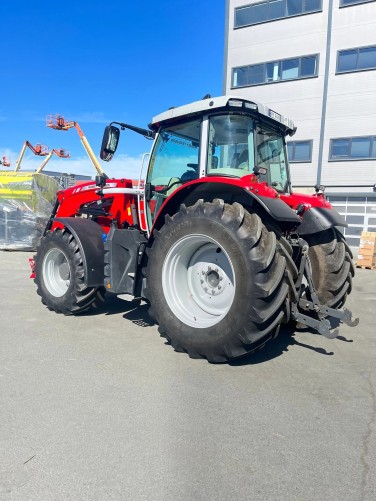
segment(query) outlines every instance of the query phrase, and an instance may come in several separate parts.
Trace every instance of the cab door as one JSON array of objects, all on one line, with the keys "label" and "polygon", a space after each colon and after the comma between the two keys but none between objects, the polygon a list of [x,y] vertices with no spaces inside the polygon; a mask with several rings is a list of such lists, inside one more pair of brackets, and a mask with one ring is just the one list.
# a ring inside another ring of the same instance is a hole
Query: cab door
[{"label": "cab door", "polygon": [[150,230],[157,215],[161,207],[167,198],[177,189],[185,183],[199,177],[200,137],[202,119],[183,122],[169,127],[165,127],[160,130],[151,155],[145,189],[145,197],[147,221]]}]

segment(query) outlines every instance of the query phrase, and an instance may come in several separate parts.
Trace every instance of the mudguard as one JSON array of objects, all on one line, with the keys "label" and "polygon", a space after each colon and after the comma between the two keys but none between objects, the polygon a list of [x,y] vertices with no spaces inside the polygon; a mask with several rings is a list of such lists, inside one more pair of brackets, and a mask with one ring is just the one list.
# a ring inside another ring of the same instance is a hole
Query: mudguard
[{"label": "mudguard", "polygon": [[307,235],[319,232],[327,229],[332,227],[339,226],[347,227],[348,226],[343,216],[339,214],[336,210],[319,207],[312,207],[304,213],[302,222],[298,230],[299,235]]},{"label": "mudguard", "polygon": [[272,218],[279,222],[283,222],[296,225],[300,225],[301,221],[299,216],[285,203],[281,199],[277,198],[273,198],[262,196],[258,196],[251,192],[249,194],[260,203],[261,206],[270,214]]},{"label": "mudguard", "polygon": [[57,222],[63,225],[74,237],[80,249],[83,260],[85,286],[90,287],[100,286],[104,284],[104,256],[103,229],[96,223],[89,219],[68,217],[66,218],[54,218],[52,222]]},{"label": "mudguard", "polygon": [[233,179],[228,179],[226,183],[220,182],[198,182],[189,184],[178,189],[166,200],[156,218],[153,228],[159,229],[164,223],[165,214],[173,215],[179,208],[180,204],[192,205],[200,198],[210,201],[216,198],[222,198],[225,202],[230,203],[237,202],[247,206],[251,206],[255,205],[260,207],[276,221],[283,226],[290,228],[299,226],[301,222],[301,218],[285,203],[280,198],[263,195],[246,189]]}]

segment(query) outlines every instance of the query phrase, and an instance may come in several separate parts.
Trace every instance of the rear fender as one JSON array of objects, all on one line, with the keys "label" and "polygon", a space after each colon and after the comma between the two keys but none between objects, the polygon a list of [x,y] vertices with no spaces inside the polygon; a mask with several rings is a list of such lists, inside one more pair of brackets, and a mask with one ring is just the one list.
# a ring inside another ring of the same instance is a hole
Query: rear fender
[{"label": "rear fender", "polygon": [[282,228],[292,228],[298,226],[301,221],[300,217],[285,203],[279,198],[273,198],[259,195],[240,186],[233,184],[217,182],[204,183],[197,183],[184,186],[175,191],[168,199],[161,208],[153,225],[153,229],[158,229],[162,227],[167,214],[171,216],[177,212],[181,204],[192,205],[199,199],[210,202],[217,198],[223,199],[226,203],[232,203],[237,202],[245,206],[253,208],[257,213],[266,214],[275,221]]},{"label": "rear fender", "polygon": [[83,261],[84,273],[84,282],[87,287],[92,287],[104,285],[104,250],[103,235],[106,235],[100,226],[90,219],[68,217],[66,218],[54,218],[53,222],[63,226],[73,235],[79,247]]},{"label": "rear fender", "polygon": [[348,226],[343,216],[338,213],[335,209],[332,209],[320,207],[312,207],[303,214],[302,224],[300,226],[298,230],[299,235],[307,235],[319,232],[337,226],[341,226],[346,227]]}]

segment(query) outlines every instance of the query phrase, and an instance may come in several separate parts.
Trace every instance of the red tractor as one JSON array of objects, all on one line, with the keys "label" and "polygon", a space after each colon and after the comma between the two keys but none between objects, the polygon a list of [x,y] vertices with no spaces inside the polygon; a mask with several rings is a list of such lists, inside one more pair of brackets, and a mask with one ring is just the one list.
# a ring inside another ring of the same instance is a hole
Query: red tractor
[{"label": "red tractor", "polygon": [[126,294],[147,299],[150,304],[150,313],[159,325],[159,330],[176,351],[185,352],[192,358],[205,358],[211,362],[221,362],[236,358],[259,349],[278,334],[281,324],[292,321],[305,325],[330,338],[336,337],[338,331],[331,328],[332,318],[352,326],[357,324],[350,311],[342,308],[351,289],[354,272],[351,252],[337,226],[346,226],[346,221],[330,206],[319,187],[313,196],[294,193],[291,188],[285,138],[296,130],[291,121],[261,104],[243,99],[222,96],[171,109],[155,117],[147,130],[115,121],[105,129],[101,151],[101,159],[109,162],[116,150],[121,129],[130,129],[153,141],[145,182],[135,188],[128,179],[110,179],[105,175],[98,175],[94,181],[60,192],[35,257],[35,282],[43,303],[51,310],[68,315],[85,311],[102,299],[105,291],[116,294]]}]

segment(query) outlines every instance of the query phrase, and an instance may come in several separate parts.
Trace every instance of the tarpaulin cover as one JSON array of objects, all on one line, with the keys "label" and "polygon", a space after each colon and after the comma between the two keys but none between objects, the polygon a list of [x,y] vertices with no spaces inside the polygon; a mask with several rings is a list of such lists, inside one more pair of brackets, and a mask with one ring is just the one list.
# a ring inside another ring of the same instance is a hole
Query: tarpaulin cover
[{"label": "tarpaulin cover", "polygon": [[51,213],[57,192],[60,187],[57,181],[53,178],[44,174],[36,174],[29,172],[8,172],[0,171],[0,250],[22,250],[26,251],[35,250]]}]

